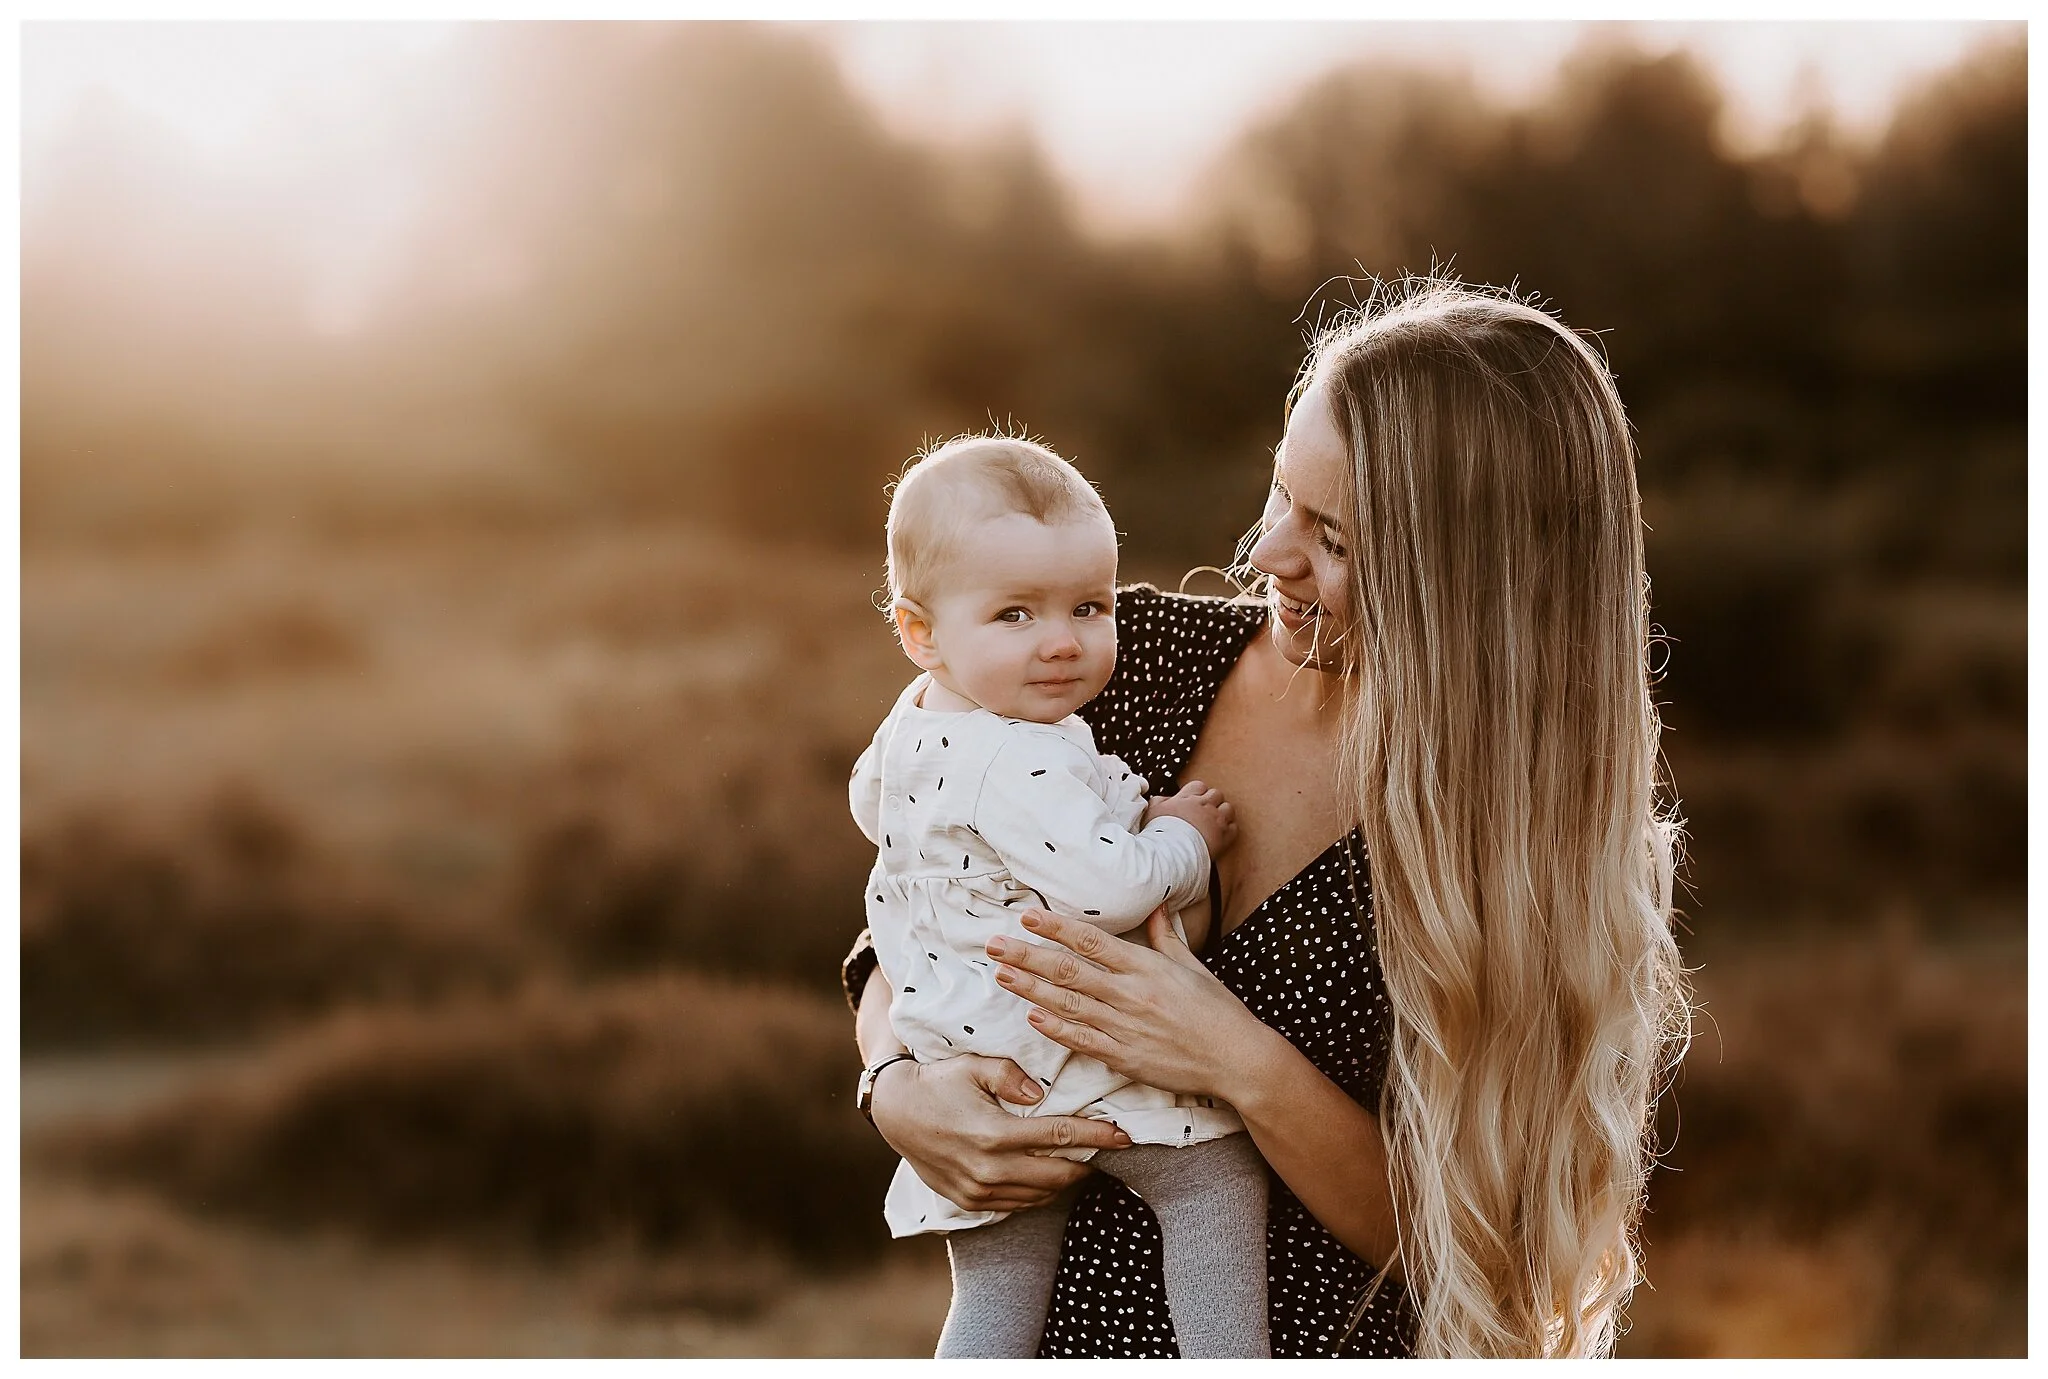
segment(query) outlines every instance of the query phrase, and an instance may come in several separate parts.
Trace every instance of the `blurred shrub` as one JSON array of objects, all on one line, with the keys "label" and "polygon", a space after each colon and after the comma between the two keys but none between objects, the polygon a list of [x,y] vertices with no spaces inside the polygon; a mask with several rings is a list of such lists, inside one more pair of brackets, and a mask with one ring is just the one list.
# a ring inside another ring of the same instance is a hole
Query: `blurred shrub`
[{"label": "blurred shrub", "polygon": [[2024,894],[2026,877],[2026,762],[2023,738],[1980,734],[1953,742],[1868,739],[1834,752],[1720,749],[1675,741],[1667,750],[1690,836],[1685,878],[1698,904],[1734,923],[1775,922],[1785,914],[1826,915],[1856,925],[1880,902],[1911,902],[1934,915],[1961,915],[1990,901],[2011,902]]},{"label": "blurred shrub", "polygon": [[1653,619],[1668,639],[1668,672],[1659,690],[1673,705],[1667,717],[1673,730],[1748,740],[1823,739],[1838,736],[1856,710],[1889,647],[1885,632],[1854,616],[1842,597],[1867,538],[1868,513],[1839,493],[1723,474],[1694,481],[1649,505]]},{"label": "blurred shrub", "polygon": [[[847,814],[846,778],[874,723],[862,698],[892,691],[908,673],[888,663],[889,648],[840,694],[815,694],[813,684],[847,662],[827,637],[781,648],[754,673],[728,684],[684,689],[650,702],[623,695],[581,730],[572,752],[540,773],[504,875],[485,902],[572,972],[606,974],[664,966],[774,977],[830,994],[838,959],[860,922],[858,896],[874,854]],[[747,609],[760,616],[769,581],[758,579]],[[857,622],[842,641],[868,642]],[[863,585],[843,591],[864,598]]]},{"label": "blurred shrub", "polygon": [[362,634],[335,613],[312,602],[280,600],[210,627],[172,655],[164,668],[166,679],[176,686],[192,691],[215,691],[232,682],[273,677],[308,676],[358,670],[370,660],[369,649]]},{"label": "blurred shrub", "polygon": [[1659,1134],[1670,1149],[1666,1168],[1653,1176],[1647,1231],[1653,1246],[1701,1230],[1728,1237],[1752,1226],[1775,1238],[1809,1242],[1846,1234],[1881,1243],[1891,1284],[1878,1312],[1888,1320],[1872,1354],[1983,1354],[1987,1338],[2023,1335],[2027,1180],[2027,1023],[2023,946],[2010,936],[1985,946],[1940,942],[1873,913],[1856,933],[1746,940],[1742,947],[1707,941],[1697,987],[1703,1010],[1680,1083],[1659,1106]]},{"label": "blurred shrub", "polygon": [[47,1151],[99,1173],[151,1184],[200,1209],[250,1217],[283,1229],[338,1226],[380,1239],[442,1239],[547,1250],[621,1241],[659,1248],[709,1240],[780,1247],[818,1263],[861,1257],[887,1240],[880,1205],[894,1156],[850,1106],[855,1056],[843,1003],[782,990],[668,974],[592,991],[533,987],[509,1003],[347,1016],[284,1045],[247,1075],[218,1082],[126,1121],[77,1129]]},{"label": "blurred shrub", "polygon": [[848,896],[857,893],[861,875],[854,870],[839,878],[808,876],[800,864],[782,863],[772,845],[762,844],[714,869],[701,859],[708,850],[700,839],[634,844],[595,817],[581,816],[541,829],[527,841],[515,881],[517,918],[578,971],[610,974],[662,966],[808,979],[812,985],[831,972],[848,935]]},{"label": "blurred shrub", "polygon": [[146,830],[105,815],[78,815],[24,840],[22,851],[21,1010],[23,1042],[29,1048],[243,1036],[355,1002],[413,1001],[504,982],[522,961],[511,934],[408,912],[371,896],[273,805],[232,790],[203,807],[182,831]]},{"label": "blurred shrub", "polygon": [[575,971],[602,974],[666,967],[769,976],[826,989],[858,916],[848,897],[857,896],[865,868],[844,846],[829,847],[826,858],[801,855],[801,839],[752,837],[730,819],[703,819],[699,835],[635,842],[645,827],[628,830],[586,813],[537,829],[523,847],[513,883],[514,919]]}]

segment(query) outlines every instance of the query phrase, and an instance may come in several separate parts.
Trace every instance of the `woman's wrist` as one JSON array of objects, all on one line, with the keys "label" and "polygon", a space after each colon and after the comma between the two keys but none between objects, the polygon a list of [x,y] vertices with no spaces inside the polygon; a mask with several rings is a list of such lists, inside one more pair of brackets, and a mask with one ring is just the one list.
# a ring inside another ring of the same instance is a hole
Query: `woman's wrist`
[{"label": "woman's wrist", "polygon": [[895,1094],[902,1092],[902,1078],[915,1076],[917,1063],[906,1054],[898,1061],[886,1061],[896,1055],[881,1054],[875,1062],[884,1064],[871,1080],[869,1094],[869,1120],[879,1131],[888,1111],[896,1108]]},{"label": "woman's wrist", "polygon": [[1286,1077],[1290,1064],[1305,1057],[1278,1031],[1251,1015],[1243,1032],[1229,1042],[1229,1053],[1220,1066],[1216,1095],[1249,1121],[1263,1118],[1271,1101],[1284,1100]]}]

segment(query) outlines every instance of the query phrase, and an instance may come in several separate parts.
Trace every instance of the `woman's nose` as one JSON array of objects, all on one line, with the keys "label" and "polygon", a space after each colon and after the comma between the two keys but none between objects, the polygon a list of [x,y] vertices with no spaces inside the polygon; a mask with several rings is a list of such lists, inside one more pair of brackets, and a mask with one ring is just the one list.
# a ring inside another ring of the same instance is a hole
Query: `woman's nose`
[{"label": "woman's nose", "polygon": [[1247,562],[1260,571],[1279,578],[1300,578],[1308,573],[1307,557],[1299,542],[1290,538],[1284,524],[1272,524],[1266,526],[1247,554]]}]

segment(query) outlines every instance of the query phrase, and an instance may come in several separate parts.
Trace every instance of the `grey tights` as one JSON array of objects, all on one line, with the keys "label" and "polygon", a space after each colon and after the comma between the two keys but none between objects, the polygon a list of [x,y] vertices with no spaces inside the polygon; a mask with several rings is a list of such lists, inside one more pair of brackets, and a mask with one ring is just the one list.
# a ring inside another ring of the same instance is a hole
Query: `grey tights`
[{"label": "grey tights", "polygon": [[[1163,1239],[1163,1273],[1176,1340],[1183,1358],[1264,1358],[1269,1355],[1265,1237],[1267,1214],[1267,1168],[1246,1134],[1239,1133],[1185,1147],[1142,1145],[1099,1152],[1091,1162],[1125,1183],[1147,1203],[1159,1221]],[[1046,1319],[1071,1197],[947,1236],[954,1295],[937,1350],[938,1358],[1030,1358],[1036,1354]]]}]

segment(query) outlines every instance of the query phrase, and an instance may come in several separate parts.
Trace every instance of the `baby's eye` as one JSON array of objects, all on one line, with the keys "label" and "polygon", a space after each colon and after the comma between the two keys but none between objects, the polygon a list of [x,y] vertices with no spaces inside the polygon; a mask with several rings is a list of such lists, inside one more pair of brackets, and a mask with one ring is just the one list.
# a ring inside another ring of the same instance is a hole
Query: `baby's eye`
[{"label": "baby's eye", "polygon": [[1097,601],[1088,601],[1077,605],[1073,612],[1075,616],[1083,618],[1090,618],[1108,615],[1111,610],[1107,604]]},{"label": "baby's eye", "polygon": [[1027,621],[1030,617],[1028,610],[1021,607],[1011,607],[1001,610],[996,616],[996,620],[1001,622],[1020,623]]}]

